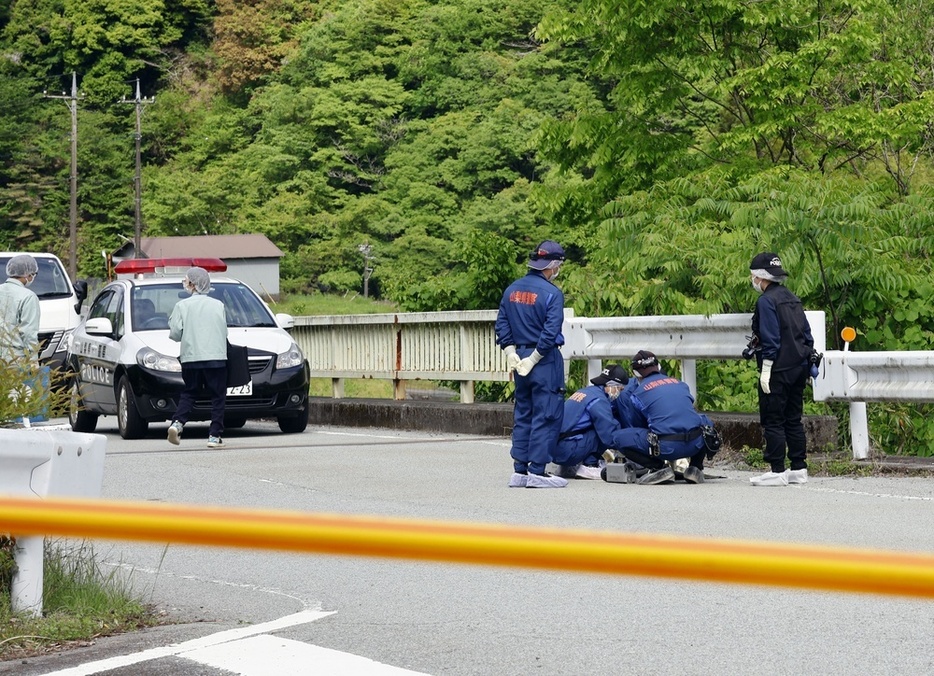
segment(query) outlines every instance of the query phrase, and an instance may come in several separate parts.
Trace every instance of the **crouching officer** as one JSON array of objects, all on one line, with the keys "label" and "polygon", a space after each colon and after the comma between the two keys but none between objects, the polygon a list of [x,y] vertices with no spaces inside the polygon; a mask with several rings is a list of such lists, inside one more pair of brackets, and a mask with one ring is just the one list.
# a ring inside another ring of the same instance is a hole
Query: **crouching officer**
[{"label": "crouching officer", "polygon": [[620,365],[611,365],[590,381],[592,385],[576,391],[564,404],[563,422],[557,446],[553,454],[553,461],[560,466],[559,475],[581,479],[601,479],[600,461],[604,452],[610,448],[616,448],[623,441],[620,435],[622,429],[614,414],[613,401],[617,399],[630,380],[628,374]]},{"label": "crouching officer", "polygon": [[[626,442],[619,449],[627,460],[644,466],[652,470],[636,481],[641,484],[657,484],[672,480],[676,477],[668,462],[683,458],[690,458],[690,465],[684,472],[684,481],[696,484],[704,482],[703,464],[706,456],[712,457],[720,445],[719,436],[708,416],[698,413],[694,407],[694,399],[687,384],[660,371],[659,362],[652,352],[641,350],[632,358],[632,369],[639,381],[621,405],[630,428],[620,431]],[[609,466],[606,474],[612,477]]]}]

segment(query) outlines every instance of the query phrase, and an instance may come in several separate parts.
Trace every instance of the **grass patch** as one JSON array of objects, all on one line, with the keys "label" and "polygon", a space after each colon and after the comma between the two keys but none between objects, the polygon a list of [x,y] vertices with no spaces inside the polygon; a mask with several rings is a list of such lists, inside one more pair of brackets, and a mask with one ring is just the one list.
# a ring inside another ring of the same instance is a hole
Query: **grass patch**
[{"label": "grass patch", "polygon": [[0,660],[16,659],[54,652],[86,644],[99,637],[123,633],[161,624],[161,616],[133,592],[128,581],[116,571],[104,573],[91,546],[88,542],[46,541],[44,557],[43,615],[37,618],[29,614],[12,612],[10,594],[14,565],[13,540],[4,536],[0,541]]}]

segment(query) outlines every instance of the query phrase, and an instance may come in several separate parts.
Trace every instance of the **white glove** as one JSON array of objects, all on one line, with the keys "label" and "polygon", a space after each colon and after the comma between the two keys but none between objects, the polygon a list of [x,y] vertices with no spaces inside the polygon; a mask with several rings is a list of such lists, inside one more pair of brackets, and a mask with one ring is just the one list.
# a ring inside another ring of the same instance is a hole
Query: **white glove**
[{"label": "white glove", "polygon": [[515,346],[509,345],[502,349],[506,355],[507,367],[507,372],[511,372],[516,369],[522,359],[517,355]]},{"label": "white glove", "polygon": [[760,387],[765,394],[770,394],[770,382],[771,372],[773,364],[773,360],[763,360],[760,375]]},{"label": "white glove", "polygon": [[530,356],[522,359],[516,367],[516,374],[523,376],[527,376],[538,362],[542,359],[542,355],[535,349]]}]

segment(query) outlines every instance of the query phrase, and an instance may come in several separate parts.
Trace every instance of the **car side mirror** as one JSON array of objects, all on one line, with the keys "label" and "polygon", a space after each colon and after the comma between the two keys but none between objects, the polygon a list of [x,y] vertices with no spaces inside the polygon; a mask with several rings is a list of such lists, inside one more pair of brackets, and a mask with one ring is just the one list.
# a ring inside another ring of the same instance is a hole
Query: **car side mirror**
[{"label": "car side mirror", "polygon": [[275,316],[277,323],[280,328],[288,330],[293,328],[295,321],[293,316],[289,314],[283,313],[277,313]]},{"label": "car side mirror", "polygon": [[75,291],[77,299],[75,307],[76,313],[80,314],[80,308],[88,294],[88,284],[86,280],[79,280],[73,283],[73,287]]},{"label": "car side mirror", "polygon": [[109,336],[113,335],[114,331],[111,320],[105,317],[97,317],[92,319],[87,320],[85,324],[85,331],[90,335],[100,335]]}]

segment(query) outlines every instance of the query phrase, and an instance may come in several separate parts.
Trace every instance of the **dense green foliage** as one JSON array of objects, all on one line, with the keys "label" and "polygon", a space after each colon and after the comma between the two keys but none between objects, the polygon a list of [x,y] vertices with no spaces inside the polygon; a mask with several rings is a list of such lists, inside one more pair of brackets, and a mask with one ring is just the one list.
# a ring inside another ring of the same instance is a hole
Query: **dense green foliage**
[{"label": "dense green foliage", "polygon": [[[861,332],[856,349],[930,349],[934,333],[932,147],[934,140],[934,17],[920,0],[702,0],[349,0],[119,0],[105,4],[66,0],[13,0],[0,14],[0,247],[38,247],[67,254],[70,108],[41,92],[69,92],[73,70],[79,78],[79,268],[84,275],[102,275],[102,250],[113,250],[133,234],[134,106],[129,104],[138,77],[144,96],[157,96],[143,111],[143,218],[146,235],[263,232],[287,253],[282,263],[284,291],[361,291],[364,262],[359,247],[368,243],[373,256],[369,292],[406,310],[491,309],[533,243],[548,236],[563,242],[573,254],[561,277],[569,304],[581,315],[745,312],[755,300],[745,271],[754,252],[779,250],[792,274],[790,285],[809,308],[827,311],[830,344],[847,323]],[[887,447],[934,453],[934,430],[923,407],[873,407],[873,436]],[[710,407],[748,408],[752,375],[722,370],[721,386],[704,395]]]}]

